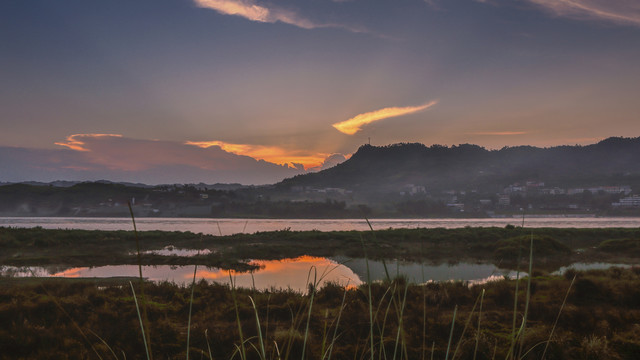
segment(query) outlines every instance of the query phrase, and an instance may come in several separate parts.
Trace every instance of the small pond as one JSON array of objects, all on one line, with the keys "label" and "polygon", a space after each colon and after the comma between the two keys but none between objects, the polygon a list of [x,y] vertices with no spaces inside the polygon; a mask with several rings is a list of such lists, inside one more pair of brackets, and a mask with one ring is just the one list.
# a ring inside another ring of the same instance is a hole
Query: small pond
[{"label": "small pond", "polygon": [[[315,274],[321,287],[327,281],[345,285],[358,285],[367,279],[366,261],[362,259],[340,258],[328,258],[303,256],[298,258],[278,260],[255,260],[250,262],[260,267],[256,271],[243,273],[231,272],[237,287],[264,289],[290,289],[305,292],[308,282],[312,282]],[[430,281],[439,281],[460,280],[476,283],[515,276],[515,272],[498,268],[491,264],[477,264],[465,263],[433,265],[398,261],[369,261],[369,277],[374,281],[386,279],[387,270],[391,278],[400,275],[407,277],[409,281],[419,283]],[[70,268],[63,269],[52,267],[22,267],[0,266],[0,275],[23,277],[27,276],[80,278],[137,277],[139,270],[137,265],[111,265],[109,266]],[[160,265],[160,266],[142,266],[143,277],[153,281],[169,281],[181,284],[188,284],[193,280],[194,266],[182,266]],[[229,270],[198,266],[195,278],[229,285]]]}]

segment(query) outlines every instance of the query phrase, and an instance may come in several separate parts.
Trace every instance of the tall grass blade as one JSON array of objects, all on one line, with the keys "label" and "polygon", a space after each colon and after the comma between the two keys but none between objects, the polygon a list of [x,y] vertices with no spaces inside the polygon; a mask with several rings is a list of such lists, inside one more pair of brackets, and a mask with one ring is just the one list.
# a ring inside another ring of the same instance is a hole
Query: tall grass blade
[{"label": "tall grass blade", "polygon": [[[118,360],[118,358],[114,351],[113,350],[103,338],[98,335],[94,332],[90,330],[89,330],[92,334],[100,340],[107,348],[115,359]],[[95,354],[99,357],[97,358],[102,358],[98,355],[100,354]]]},{"label": "tall grass blade", "polygon": [[576,276],[575,274],[568,288],[557,316],[555,320],[550,333],[549,338],[546,344],[541,357],[541,360],[544,360],[549,344],[552,340],[553,335],[563,309],[565,305],[569,295],[571,289],[576,279],[577,274]]},{"label": "tall grass blade", "polygon": [[314,276],[310,291],[310,296],[308,313],[307,320],[304,337],[303,344],[301,359],[304,360],[305,358],[306,346],[308,338],[313,304],[314,298],[318,284],[317,273],[317,268],[314,266],[312,266],[308,274],[307,281],[308,285],[311,275],[311,271],[314,271]]},{"label": "tall grass blade", "polygon": [[212,352],[211,349],[210,344],[208,338],[208,329],[205,329],[205,338],[207,346],[209,356],[209,360],[213,360]]},{"label": "tall grass blade", "polygon": [[523,320],[522,333],[518,355],[522,354],[524,342],[524,337],[526,329],[527,322],[528,316],[528,312],[531,294],[532,265],[533,263],[533,244],[534,240],[533,235],[533,231],[531,234],[530,244],[529,265],[529,271],[527,285],[526,298],[524,316]]},{"label": "tall grass blade", "polygon": [[[522,322],[516,333],[514,338],[516,341],[516,342],[520,340],[523,330],[523,328],[524,322]],[[510,348],[506,358],[513,357],[511,358],[515,357],[515,346],[511,348]]]},{"label": "tall grass blade", "polygon": [[131,202],[128,202],[128,206],[131,217],[134,230],[134,235],[136,242],[137,256],[139,272],[140,292],[140,297],[142,305],[142,312],[143,316],[144,324],[147,324],[147,328],[145,342],[148,347],[147,352],[150,360],[152,358],[151,345],[151,341],[149,327],[148,325],[149,323],[147,311],[146,300],[144,292],[144,281],[142,273],[142,260],[141,255],[139,238],[136,224],[134,214],[132,209]]},{"label": "tall grass blade", "polygon": [[246,360],[246,351],[244,343],[245,343],[243,336],[241,322],[239,313],[239,309],[236,294],[235,287],[235,283],[230,270],[229,275],[231,287],[231,292],[236,314],[236,319],[240,340],[240,348],[239,346],[240,355],[242,360]]},{"label": "tall grass blade", "polygon": [[479,312],[478,317],[478,322],[476,336],[475,347],[473,356],[473,360],[476,360],[476,357],[478,350],[480,333],[481,325],[482,312],[483,300],[485,293],[485,289],[483,289],[481,295]]},{"label": "tall grass blade", "polygon": [[197,265],[195,265],[194,268],[193,278],[191,288],[191,293],[189,309],[188,321],[187,334],[187,343],[186,356],[186,360],[189,360],[190,338],[190,332],[192,315],[192,311],[194,296],[195,284],[197,269]]},{"label": "tall grass blade", "polygon": [[457,312],[457,304],[454,308],[452,322],[448,344],[446,353],[445,360],[448,360],[453,337],[455,321]]},{"label": "tall grass blade", "polygon": [[396,341],[393,356],[393,360],[395,360],[399,344],[401,339],[400,338],[403,331],[403,319],[404,309],[406,304],[406,300],[407,296],[408,286],[405,285],[405,288],[403,300],[401,307],[400,313],[398,316],[399,318],[398,329],[396,337]]},{"label": "tall grass blade", "polygon": [[382,327],[378,326],[378,331],[380,335],[380,341],[379,359],[386,358],[386,352],[385,348],[384,335],[386,327],[386,324],[392,303],[393,294],[395,293],[396,285],[395,283],[392,288],[388,286],[386,290],[379,301],[376,311],[373,317],[374,319],[378,319],[378,314],[388,293],[390,296],[390,300],[386,308],[383,319]]},{"label": "tall grass blade", "polygon": [[134,300],[140,324],[142,335],[146,353],[147,359],[149,360],[151,359],[150,354],[149,347],[147,341],[147,337],[145,333],[145,329],[141,315],[140,310],[135,292],[134,288],[131,282],[129,282],[130,284],[133,295]]},{"label": "tall grass blade", "polygon": [[281,360],[281,355],[278,345],[276,341],[274,341],[274,347],[276,352],[277,358],[279,360]]},{"label": "tall grass blade", "polygon": [[330,360],[331,358],[333,347],[334,349],[335,342],[338,336],[337,334],[341,318],[342,313],[345,307],[346,296],[348,291],[348,281],[343,295],[343,297],[334,330],[334,332],[331,343],[328,348],[328,353],[326,357],[327,360]]},{"label": "tall grass blade", "polygon": [[220,221],[216,221],[217,226],[219,233],[220,236],[224,236],[222,234],[221,228],[219,222]]},{"label": "tall grass blade", "polygon": [[[374,332],[373,328],[374,326],[373,315],[372,296],[370,270],[366,249],[365,243],[364,242],[364,238],[360,235],[362,245],[365,258],[367,278],[368,298],[369,311],[370,323],[370,359],[373,360],[374,358]],[[370,227],[371,227],[369,220],[365,218]]]},{"label": "tall grass blade", "polygon": [[471,322],[473,314],[480,301],[482,295],[483,294],[479,295],[474,304],[468,317],[459,340],[456,347],[451,359],[454,360],[459,350],[462,343],[462,340]]},{"label": "tall grass blade", "polygon": [[[388,269],[385,259],[383,257],[382,261],[385,272],[386,279],[387,281],[391,281],[390,275]],[[365,216],[365,219],[372,234],[374,241],[378,242],[377,241],[376,235],[371,223],[370,223],[369,219]]]},{"label": "tall grass blade", "polygon": [[259,318],[258,310],[254,301],[252,297],[250,296],[249,296],[252,306],[254,310],[255,317],[259,343],[260,347],[260,355],[262,360],[266,360],[266,354],[264,342]]},{"label": "tall grass blade", "polygon": [[521,252],[521,248],[519,240],[517,244],[518,248],[518,254],[516,272],[516,282],[515,287],[514,302],[512,323],[511,344],[509,350],[509,355],[506,359],[513,359],[513,351],[515,347],[516,341],[516,334],[517,312],[519,289],[520,274]]}]

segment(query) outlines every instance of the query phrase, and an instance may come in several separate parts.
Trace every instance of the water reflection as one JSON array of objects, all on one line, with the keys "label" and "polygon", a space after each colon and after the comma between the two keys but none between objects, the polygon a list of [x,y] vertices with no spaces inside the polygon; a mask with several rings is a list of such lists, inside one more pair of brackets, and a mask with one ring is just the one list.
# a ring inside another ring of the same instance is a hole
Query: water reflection
[{"label": "water reflection", "polygon": [[[236,286],[262,290],[274,288],[279,289],[290,289],[302,292],[306,291],[309,277],[309,282],[317,282],[320,287],[328,281],[344,285],[358,285],[362,283],[358,275],[349,268],[330,259],[310,256],[303,256],[295,259],[273,260],[256,260],[251,262],[259,267],[257,271],[243,273],[231,272]],[[55,268],[35,267],[18,267],[4,266],[0,267],[0,275],[4,276],[25,277],[29,276],[78,278],[137,277],[139,273],[138,265],[110,265],[108,266],[71,268],[61,271]],[[168,281],[180,284],[188,284],[193,280],[194,266],[179,266],[161,265],[159,266],[142,266],[142,272],[144,277],[152,281]],[[196,273],[196,280],[204,279],[208,281],[224,284],[230,284],[230,271],[221,269],[199,266]]]},{"label": "water reflection", "polygon": [[[212,251],[209,249],[187,249],[177,248],[172,245],[169,245],[159,250],[149,250],[141,252],[141,254],[145,254],[165,256],[170,256],[191,257],[199,255],[206,255],[211,254]],[[137,253],[133,252],[129,255],[134,255]]]},{"label": "water reflection", "polygon": [[605,270],[614,267],[629,268],[633,266],[626,264],[624,264],[600,263],[576,263],[566,266],[561,267],[556,271],[552,273],[555,275],[563,275],[567,270],[571,269],[579,271],[596,270]]},{"label": "water reflection", "polygon": [[[369,260],[369,272],[372,280],[381,280],[387,278],[387,272],[390,279],[401,275],[414,283],[422,283],[430,281],[448,281],[455,280],[468,281],[472,283],[484,282],[492,280],[499,280],[506,277],[514,279],[517,272],[505,269],[501,269],[492,264],[482,263],[459,263],[451,264],[447,263],[437,264],[410,262],[396,260],[378,261],[373,261]],[[363,279],[367,279],[366,259],[351,259],[338,257],[334,257],[336,261],[343,262],[348,266]]]},{"label": "water reflection", "polygon": [[[354,259],[343,257],[326,258],[307,256],[292,259],[276,260],[255,260],[251,262],[260,268],[246,273],[231,272],[237,287],[263,289],[290,289],[303,292],[307,290],[307,283],[316,281],[321,286],[328,281],[342,285],[357,286],[367,279],[367,265],[365,259]],[[382,261],[369,261],[369,274],[372,281],[384,280],[388,271],[390,277],[403,276],[411,282],[418,283],[455,280],[467,281],[471,283],[481,283],[515,276],[515,272],[498,268],[491,264],[474,264],[468,263],[446,264],[426,264],[398,261],[386,261],[387,272]],[[6,276],[25,277],[31,276],[76,278],[137,277],[139,270],[137,265],[112,265],[108,266],[72,268],[63,270],[53,267],[27,267],[23,268],[6,266],[0,267],[0,275]],[[153,281],[168,281],[180,284],[188,284],[193,280],[194,266],[179,266],[161,265],[161,266],[142,266],[143,277]],[[195,278],[223,284],[230,284],[230,271],[199,266]]]}]

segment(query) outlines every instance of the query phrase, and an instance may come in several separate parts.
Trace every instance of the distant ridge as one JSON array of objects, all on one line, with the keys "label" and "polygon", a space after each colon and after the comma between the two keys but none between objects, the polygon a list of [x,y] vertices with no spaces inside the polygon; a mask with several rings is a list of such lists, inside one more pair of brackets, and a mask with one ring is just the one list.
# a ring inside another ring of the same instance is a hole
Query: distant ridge
[{"label": "distant ridge", "polygon": [[435,190],[442,190],[450,188],[486,188],[526,180],[537,180],[567,185],[578,184],[583,185],[609,183],[614,178],[637,177],[640,173],[640,137],[632,138],[612,137],[591,145],[560,146],[545,148],[526,146],[507,147],[497,150],[488,150],[477,145],[463,144],[449,147],[440,145],[427,146],[419,143],[402,143],[383,146],[364,145],[348,160],[332,168],[316,173],[300,175],[287,179],[276,185],[281,188],[297,186],[326,187],[378,191],[397,189],[407,184],[416,184]]}]

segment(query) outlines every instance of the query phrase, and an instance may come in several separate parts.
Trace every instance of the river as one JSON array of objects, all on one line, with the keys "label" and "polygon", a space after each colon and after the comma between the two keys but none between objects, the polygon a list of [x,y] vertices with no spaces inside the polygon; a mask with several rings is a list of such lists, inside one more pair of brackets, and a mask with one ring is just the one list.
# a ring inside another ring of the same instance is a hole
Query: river
[{"label": "river", "polygon": [[[368,230],[369,226],[364,219],[221,219],[199,218],[137,218],[136,223],[138,230],[189,231],[196,233],[219,235],[228,235],[238,233],[250,233],[288,229],[294,231],[316,230],[329,231]],[[29,228],[38,226],[48,229],[120,230],[133,230],[131,218],[97,218],[75,217],[0,217],[0,226]],[[373,229],[404,228],[450,228],[477,227],[503,227],[507,225],[521,226],[523,221],[519,216],[510,218],[452,219],[370,219]],[[529,217],[524,219],[525,227],[537,228],[541,227],[562,228],[602,228],[621,227],[625,228],[640,227],[640,218],[633,217]]]}]

